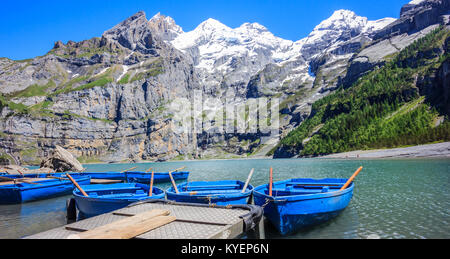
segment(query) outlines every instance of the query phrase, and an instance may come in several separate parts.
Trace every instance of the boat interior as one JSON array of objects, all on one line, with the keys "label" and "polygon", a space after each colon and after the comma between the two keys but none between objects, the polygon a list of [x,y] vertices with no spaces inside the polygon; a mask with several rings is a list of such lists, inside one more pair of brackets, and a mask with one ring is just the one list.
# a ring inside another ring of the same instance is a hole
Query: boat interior
[{"label": "boat interior", "polygon": [[[304,195],[323,193],[331,192],[340,190],[345,183],[340,181],[324,181],[320,182],[316,180],[311,181],[290,181],[278,184],[274,184],[272,191],[272,196],[277,197],[285,196]],[[264,193],[269,196],[269,191],[268,187],[264,189]]]},{"label": "boat interior", "polygon": [[[221,194],[234,193],[241,192],[244,187],[245,183],[238,181],[224,181],[222,182],[198,182],[184,183],[178,186],[180,194],[200,195],[217,194]],[[252,186],[248,185],[247,190],[251,190]]]}]

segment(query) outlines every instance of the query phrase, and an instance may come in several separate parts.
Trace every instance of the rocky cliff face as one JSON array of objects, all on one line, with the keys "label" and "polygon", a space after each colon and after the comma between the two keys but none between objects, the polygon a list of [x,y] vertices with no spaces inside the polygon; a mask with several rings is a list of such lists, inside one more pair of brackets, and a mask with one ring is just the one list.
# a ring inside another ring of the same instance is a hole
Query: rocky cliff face
[{"label": "rocky cliff face", "polygon": [[375,33],[373,37],[373,41],[351,58],[348,70],[343,81],[344,86],[348,87],[356,80],[363,75],[374,68],[383,65],[387,59],[407,46],[416,40],[424,36],[440,25],[446,26],[450,25],[449,21],[450,13],[450,1],[446,0],[414,0],[402,7],[399,19],[380,30]]},{"label": "rocky cliff face", "polygon": [[401,8],[400,17],[398,20],[376,33],[373,40],[377,40],[385,38],[389,38],[395,35],[420,31],[433,24],[444,24],[448,23],[448,18],[450,14],[450,2],[447,0],[415,0],[405,5]]},{"label": "rocky cliff face", "polygon": [[2,60],[1,86],[2,98],[0,127],[2,131],[0,145],[5,152],[3,156],[15,157],[26,163],[35,163],[47,155],[47,151],[56,145],[62,145],[77,156],[88,161],[100,158],[107,161],[121,161],[149,159],[163,159],[192,151],[195,146],[195,138],[182,142],[183,138],[166,129],[171,120],[161,107],[175,97],[186,97],[199,86],[193,66],[185,55],[164,42],[158,34],[152,32],[152,27],[143,12],[139,12],[120,24],[105,32],[102,37],[77,43],[71,42],[64,44],[57,42],[52,50],[44,56],[27,61]]},{"label": "rocky cliff face", "polygon": [[[52,50],[43,56],[28,60],[16,61],[0,58],[0,158],[21,163],[36,163],[57,145],[61,145],[85,162],[100,161],[127,161],[180,159],[254,153],[267,149],[263,143],[277,144],[277,139],[262,140],[268,136],[260,132],[227,134],[221,133],[178,133],[171,128],[176,123],[169,107],[175,98],[193,98],[193,92],[198,91],[206,98],[226,99],[231,94],[234,106],[260,97],[279,98],[281,137],[297,126],[311,113],[311,104],[343,84],[348,84],[381,62],[386,55],[396,52],[404,45],[426,33],[430,25],[436,24],[435,19],[425,19],[438,8],[440,23],[445,20],[448,1],[429,0],[418,5],[412,4],[403,7],[401,19],[386,18],[372,22],[348,10],[338,10],[328,19],[316,26],[309,36],[296,42],[278,38],[259,23],[247,23],[233,29],[211,18],[190,32],[184,32],[172,18],[158,14],[148,20],[144,12],[139,12],[104,33],[101,37],[79,42],[57,42]],[[443,67],[442,80],[446,80],[446,71]],[[413,33],[406,27],[415,29]]]}]

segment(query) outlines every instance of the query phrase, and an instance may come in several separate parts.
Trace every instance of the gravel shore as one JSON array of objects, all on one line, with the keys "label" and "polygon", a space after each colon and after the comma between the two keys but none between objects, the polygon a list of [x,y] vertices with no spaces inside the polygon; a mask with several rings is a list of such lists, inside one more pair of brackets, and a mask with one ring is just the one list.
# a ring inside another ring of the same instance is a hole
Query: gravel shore
[{"label": "gravel shore", "polygon": [[355,151],[335,154],[324,156],[322,158],[418,158],[422,157],[445,158],[450,158],[450,142],[446,142],[442,143],[432,144],[401,148],[387,149],[367,150]]}]

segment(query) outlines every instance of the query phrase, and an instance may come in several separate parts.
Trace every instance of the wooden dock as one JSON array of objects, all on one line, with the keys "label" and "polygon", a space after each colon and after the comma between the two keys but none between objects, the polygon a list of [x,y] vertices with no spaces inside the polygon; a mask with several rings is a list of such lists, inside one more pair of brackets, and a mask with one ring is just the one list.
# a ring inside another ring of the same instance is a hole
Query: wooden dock
[{"label": "wooden dock", "polygon": [[47,231],[26,237],[26,239],[65,239],[69,237],[107,225],[143,213],[154,210],[168,210],[170,216],[174,216],[175,220],[171,222],[134,237],[138,239],[233,239],[241,237],[245,235],[250,238],[264,238],[264,230],[262,216],[262,210],[259,206],[249,205],[215,206],[198,204],[178,203],[162,200],[149,200],[147,201],[139,202],[122,209],[80,221]]}]

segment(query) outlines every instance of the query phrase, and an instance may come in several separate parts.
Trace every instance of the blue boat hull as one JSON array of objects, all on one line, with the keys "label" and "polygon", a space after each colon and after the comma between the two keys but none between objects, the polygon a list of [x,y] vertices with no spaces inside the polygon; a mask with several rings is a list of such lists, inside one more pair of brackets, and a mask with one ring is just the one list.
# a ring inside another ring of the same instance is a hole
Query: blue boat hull
[{"label": "blue boat hull", "polygon": [[[140,183],[149,184],[151,179],[151,173],[141,172],[126,172],[126,177],[127,181],[131,183],[134,182]],[[154,183],[160,183],[169,182],[171,181],[168,172],[155,172],[154,175]],[[188,179],[189,175],[189,172],[173,172],[172,175],[175,181],[180,180],[184,180]]]},{"label": "blue boat hull", "polygon": [[[39,183],[39,185],[30,184],[26,183],[22,183],[15,185],[8,185],[0,186],[0,204],[15,204],[28,202],[32,201],[46,199],[66,195],[71,193],[75,187],[69,180],[59,180],[50,180],[38,181],[34,183]],[[80,184],[90,184],[90,177],[75,177],[74,179]]]},{"label": "blue boat hull", "polygon": [[[92,185],[86,186],[81,186],[87,193],[91,197],[84,197],[78,189],[73,190],[73,194],[80,218],[87,218],[103,214],[123,208],[135,202],[151,199],[164,199],[165,195],[164,191],[153,186],[153,193],[151,197],[148,194],[149,186],[140,184],[126,183],[124,184]],[[126,190],[127,187],[137,187],[132,190]],[[141,190],[140,194],[135,191]]]},{"label": "blue boat hull", "polygon": [[[264,206],[264,214],[269,220],[278,230],[283,235],[287,235],[292,234],[304,228],[323,223],[339,215],[341,211],[345,209],[350,202],[353,195],[353,182],[347,189],[340,191],[339,188],[324,191],[317,186],[312,189],[299,189],[295,190],[291,188],[291,193],[283,193],[286,189],[284,185],[292,180],[283,181],[274,184],[274,189],[273,196],[268,196],[268,184],[256,187],[254,193],[254,204],[260,206]],[[294,179],[297,180],[302,180],[303,183],[308,182],[316,184],[331,182],[344,184],[347,179],[325,179],[321,180],[305,179]],[[281,190],[279,196],[277,190]],[[297,194],[302,192],[305,194]]]},{"label": "blue boat hull", "polygon": [[176,193],[173,186],[166,190],[167,198],[168,200],[172,200],[178,202],[192,203],[209,204],[214,204],[224,206],[229,205],[248,204],[254,186],[249,185],[244,193],[241,192],[244,186],[244,183],[240,181],[215,181],[213,182],[194,182],[184,183],[176,186],[180,193]]}]

